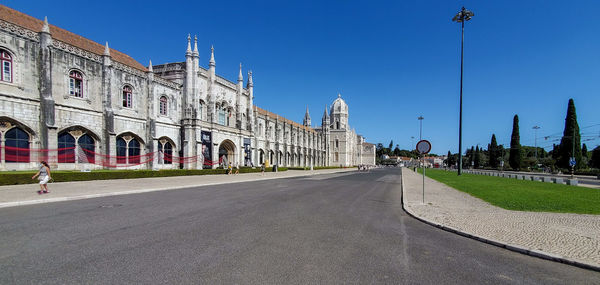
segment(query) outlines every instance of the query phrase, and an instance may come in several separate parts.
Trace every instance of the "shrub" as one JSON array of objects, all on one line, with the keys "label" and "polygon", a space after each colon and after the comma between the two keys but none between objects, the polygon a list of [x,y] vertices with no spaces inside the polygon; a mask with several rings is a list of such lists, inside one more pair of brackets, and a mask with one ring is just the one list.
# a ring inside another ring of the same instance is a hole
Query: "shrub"
[{"label": "shrub", "polygon": [[[94,180],[127,179],[139,178],[160,177],[185,176],[194,175],[226,174],[227,169],[199,169],[195,170],[176,169],[172,170],[161,170],[157,171],[149,170],[101,170],[88,172],[68,171],[52,171],[53,182],[89,181]],[[38,181],[30,178],[37,172],[2,172],[0,175],[0,185],[8,185],[27,184],[38,183]],[[260,168],[241,167],[239,173],[245,173],[260,172]],[[286,167],[280,167],[277,171],[287,171]],[[271,172],[273,168],[267,168],[265,172]]]}]

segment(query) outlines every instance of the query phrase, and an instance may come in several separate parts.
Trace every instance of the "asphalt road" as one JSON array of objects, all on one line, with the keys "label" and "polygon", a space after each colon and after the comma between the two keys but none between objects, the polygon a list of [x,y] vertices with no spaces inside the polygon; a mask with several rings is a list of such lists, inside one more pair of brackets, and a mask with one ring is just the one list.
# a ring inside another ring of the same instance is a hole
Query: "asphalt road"
[{"label": "asphalt road", "polygon": [[600,284],[600,273],[519,254],[437,229],[407,216],[402,210],[399,171],[394,168],[363,173],[338,174],[203,187],[172,191],[166,191],[0,209],[0,284],[183,284],[338,284],[342,283],[365,284],[377,283],[400,284]]}]

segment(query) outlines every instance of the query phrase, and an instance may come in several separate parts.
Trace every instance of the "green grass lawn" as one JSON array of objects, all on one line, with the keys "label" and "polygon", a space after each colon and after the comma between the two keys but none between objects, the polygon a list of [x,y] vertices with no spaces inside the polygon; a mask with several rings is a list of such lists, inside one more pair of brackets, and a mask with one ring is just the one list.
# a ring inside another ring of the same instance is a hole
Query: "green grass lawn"
[{"label": "green grass lawn", "polygon": [[470,174],[463,174],[459,177],[456,172],[433,169],[427,169],[425,175],[456,189],[467,193],[499,207],[510,210],[588,214],[600,214],[600,189],[582,187],[549,183],[545,182],[519,180],[512,178],[507,178]]}]

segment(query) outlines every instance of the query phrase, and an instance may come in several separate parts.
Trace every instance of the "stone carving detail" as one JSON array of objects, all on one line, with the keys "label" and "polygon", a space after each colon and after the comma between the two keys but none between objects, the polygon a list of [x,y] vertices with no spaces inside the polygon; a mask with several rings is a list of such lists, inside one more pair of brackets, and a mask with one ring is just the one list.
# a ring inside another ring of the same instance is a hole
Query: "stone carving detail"
[{"label": "stone carving detail", "polygon": [[12,124],[9,122],[0,122],[0,130],[1,132],[5,132],[6,131],[12,127]]},{"label": "stone carving detail", "polygon": [[73,130],[68,133],[70,134],[75,138],[77,139],[78,138],[83,135],[83,132],[80,130]]},{"label": "stone carving detail", "polygon": [[18,26],[11,23],[0,20],[0,29],[7,31],[16,35],[19,36],[34,40],[39,42],[39,34],[35,32]]},{"label": "stone carving detail", "polygon": [[115,69],[123,71],[130,74],[138,76],[144,78],[146,77],[144,72],[141,71],[130,67],[128,66],[115,61],[113,61],[113,66]]},{"label": "stone carving detail", "polygon": [[53,47],[73,54],[89,59],[96,62],[101,63],[101,58],[100,56],[85,50],[81,49],[60,41],[53,39],[52,44]]},{"label": "stone carving detail", "polygon": [[154,82],[158,83],[167,87],[168,87],[179,90],[181,89],[181,86],[175,83],[164,79],[160,77],[154,77]]},{"label": "stone carving detail", "polygon": [[216,76],[216,82],[220,84],[235,90],[238,87],[235,84],[219,76]]}]

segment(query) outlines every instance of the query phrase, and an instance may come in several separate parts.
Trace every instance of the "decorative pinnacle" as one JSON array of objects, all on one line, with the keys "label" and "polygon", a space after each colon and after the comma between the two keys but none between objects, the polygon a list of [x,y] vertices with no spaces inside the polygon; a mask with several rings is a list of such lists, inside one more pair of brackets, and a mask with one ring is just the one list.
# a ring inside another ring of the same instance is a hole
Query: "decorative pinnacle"
[{"label": "decorative pinnacle", "polygon": [[189,54],[191,54],[192,50],[191,52],[191,38],[190,34],[188,34],[187,41],[187,46],[186,55]]},{"label": "decorative pinnacle", "polygon": [[49,26],[47,18],[47,16],[45,16],[44,21],[44,22],[41,32],[48,33],[50,33]]},{"label": "decorative pinnacle", "polygon": [[243,81],[242,70],[242,63],[240,63],[239,68],[238,82],[242,82]]},{"label": "decorative pinnacle", "polygon": [[149,60],[149,64],[148,69],[149,72],[153,72],[153,67],[152,62],[153,61]]},{"label": "decorative pinnacle", "polygon": [[214,47],[215,46],[211,45],[211,57],[209,62],[209,66],[215,66],[214,51]]},{"label": "decorative pinnacle", "polygon": [[248,72],[248,87],[252,87],[253,85],[252,72],[250,69]]},{"label": "decorative pinnacle", "polygon": [[198,56],[199,52],[198,53],[197,42],[197,37],[195,34],[194,39],[194,48],[193,52],[195,56]]},{"label": "decorative pinnacle", "polygon": [[106,42],[104,51],[103,55],[108,56],[110,56],[110,51],[109,47],[108,42]]},{"label": "decorative pinnacle", "polygon": [[338,94],[338,98],[341,98],[341,94],[339,92]]}]

